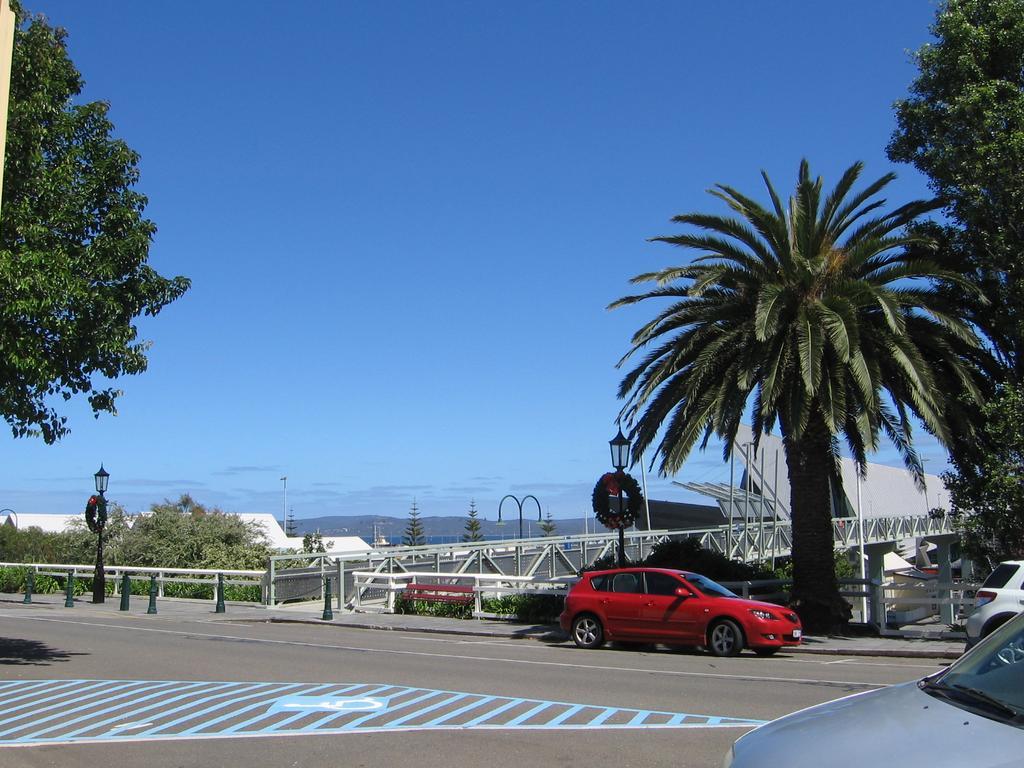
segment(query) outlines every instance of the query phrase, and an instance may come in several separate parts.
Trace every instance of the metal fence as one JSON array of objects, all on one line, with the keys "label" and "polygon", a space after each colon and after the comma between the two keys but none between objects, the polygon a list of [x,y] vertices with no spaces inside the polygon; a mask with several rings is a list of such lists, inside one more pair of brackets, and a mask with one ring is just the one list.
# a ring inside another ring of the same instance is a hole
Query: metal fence
[{"label": "metal fence", "polygon": [[[512,576],[536,576],[544,573],[549,578],[574,574],[602,558],[616,554],[617,532],[604,531],[591,534],[481,542],[459,542],[418,547],[394,547],[369,552],[280,555],[271,557],[268,566],[269,591],[267,601],[270,606],[305,599],[323,599],[325,579],[329,581],[338,609],[354,604],[357,590],[364,591],[369,587],[357,587],[352,574],[356,571],[395,573],[417,571],[502,574]],[[696,538],[703,548],[748,562],[771,561],[791,554],[792,532],[789,522],[768,522],[756,525],[677,530],[631,531],[625,533],[626,555],[630,561],[641,561],[655,544],[669,539]],[[833,521],[835,548],[839,550],[872,544],[953,533],[948,517],[901,516],[860,521],[856,518],[838,518]]]},{"label": "metal fence", "polygon": [[[211,587],[212,599],[216,600],[216,587],[219,577],[223,576],[225,585],[259,587],[260,603],[266,604],[270,587],[264,570],[207,569],[196,569],[122,566],[112,565],[104,567],[105,576],[112,585],[114,597],[120,594],[121,580],[126,573],[130,579],[150,580],[152,576],[156,576],[158,597],[164,597],[165,584],[192,584],[205,585]],[[64,578],[72,575],[76,578],[93,578],[95,568],[93,565],[0,562],[0,567],[25,568],[38,575]]]}]

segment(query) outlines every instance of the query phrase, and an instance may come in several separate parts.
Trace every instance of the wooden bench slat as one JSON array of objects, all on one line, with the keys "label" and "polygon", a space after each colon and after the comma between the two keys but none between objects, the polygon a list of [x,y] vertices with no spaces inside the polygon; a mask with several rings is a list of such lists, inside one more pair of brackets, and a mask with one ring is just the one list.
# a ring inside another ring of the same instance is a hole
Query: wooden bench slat
[{"label": "wooden bench slat", "polygon": [[403,598],[410,600],[418,600],[428,602],[468,603],[473,602],[474,598],[473,594],[474,590],[472,586],[408,583],[403,592]]}]

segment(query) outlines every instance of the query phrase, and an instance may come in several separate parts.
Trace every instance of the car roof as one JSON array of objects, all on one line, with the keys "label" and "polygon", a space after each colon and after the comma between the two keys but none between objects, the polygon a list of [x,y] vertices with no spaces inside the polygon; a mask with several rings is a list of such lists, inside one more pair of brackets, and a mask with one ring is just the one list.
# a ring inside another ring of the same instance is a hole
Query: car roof
[{"label": "car roof", "polygon": [[681,575],[686,577],[696,575],[695,572],[677,569],[655,567],[637,566],[630,567],[628,566],[623,568],[617,568],[585,572],[585,575],[590,576],[642,571],[647,572],[657,572],[677,575]]}]

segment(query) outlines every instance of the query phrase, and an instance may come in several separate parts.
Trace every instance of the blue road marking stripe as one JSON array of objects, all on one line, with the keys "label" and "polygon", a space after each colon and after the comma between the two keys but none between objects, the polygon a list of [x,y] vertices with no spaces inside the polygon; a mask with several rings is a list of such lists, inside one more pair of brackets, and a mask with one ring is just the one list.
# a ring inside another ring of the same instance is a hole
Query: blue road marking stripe
[{"label": "blue road marking stripe", "polygon": [[[34,709],[29,713],[0,721],[0,725],[5,725],[11,722],[24,719],[31,716],[33,725],[54,720],[68,715],[67,706],[85,701],[95,702],[98,696],[104,696],[110,691],[103,689],[102,682],[83,689],[91,693],[39,709]],[[0,737],[16,731],[25,729],[23,724],[0,732]],[[58,708],[57,713],[44,718],[36,718],[37,713],[51,711]],[[133,682],[115,686],[114,691],[138,685],[138,683]],[[77,707],[69,711],[74,712],[94,705],[90,703],[83,707]],[[41,701],[50,701],[57,698],[62,698],[59,696],[46,697]]]},{"label": "blue road marking stripe", "polygon": [[261,695],[273,684],[261,683],[242,686],[238,691],[222,691],[160,713],[161,717],[165,715],[187,710],[186,714],[173,720],[161,724],[145,731],[141,732],[136,736],[157,734],[161,731],[180,723],[193,719],[207,712],[222,709],[225,701],[197,711],[192,711],[193,707],[207,703],[216,699],[221,699],[230,694],[239,693],[260,689],[257,693],[243,696],[230,700],[230,703],[252,699]]},{"label": "blue road marking stripe", "polygon": [[526,712],[521,714],[506,724],[511,727],[518,725],[524,722],[545,709],[556,704],[555,702],[541,702]]},{"label": "blue road marking stripe", "polygon": [[[600,713],[587,724],[592,727],[601,725],[608,719],[612,717],[619,710],[612,708],[605,708],[603,712]],[[682,717],[686,717],[686,715],[682,715]]]},{"label": "blue road marking stripe", "polygon": [[[17,739],[21,741],[34,741],[39,739],[42,735],[83,721],[90,720],[94,717],[118,709],[124,709],[124,700],[138,690],[148,690],[144,684],[133,684],[139,687],[129,691],[124,691],[115,697],[105,697],[102,701],[106,703],[117,700],[123,703],[94,712],[90,712],[70,719],[59,720],[59,718],[68,713],[62,713],[33,723],[34,727],[38,722],[50,721],[58,718],[57,723],[41,730],[36,730]],[[71,714],[88,709],[95,705],[90,705],[72,710]],[[156,686],[168,685],[164,683]],[[63,736],[68,739],[68,734]]]},{"label": "blue road marking stripe", "polygon": [[630,725],[640,725],[644,723],[648,716],[652,714],[651,712],[647,711],[640,711],[627,723]]},{"label": "blue road marking stripe", "polygon": [[[90,713],[74,720],[64,721],[41,731],[35,731],[29,736],[24,737],[25,740],[36,740],[42,734],[90,717]],[[185,693],[172,697],[164,702],[176,701],[194,695],[195,691],[208,684],[202,683],[185,684],[188,689]],[[181,683],[165,682],[152,684],[156,686],[164,686],[168,688],[168,692],[173,692],[180,689]],[[35,722],[39,723],[55,719],[58,715]],[[130,684],[136,686],[146,686],[142,681]],[[100,691],[98,695],[104,696],[109,693],[109,689],[105,691]],[[77,707],[73,712],[81,711],[91,705],[84,707]],[[114,698],[118,700],[129,694],[123,694]],[[112,690],[117,690],[127,686],[117,686]],[[104,701],[110,701],[114,699],[108,698]],[[124,707],[124,703],[119,706]],[[223,686],[227,684],[219,684]]]},{"label": "blue road marking stripe", "polygon": [[584,709],[585,705],[575,705],[545,724],[547,726],[555,726],[563,723],[579,712]]},{"label": "blue road marking stripe", "polygon": [[[463,724],[463,727],[471,727],[479,725],[488,720],[498,715],[523,703],[525,701],[520,698],[514,698],[499,706],[493,710],[477,717]],[[497,700],[499,697],[493,697],[493,700]]]},{"label": "blue road marking stripe", "polygon": [[[431,690],[423,693],[399,704],[392,705],[389,699],[387,708],[382,712],[372,712],[349,722],[340,727],[346,730],[351,730],[359,727],[362,723],[385,714],[389,715],[394,712],[401,710],[425,700],[431,699],[440,692]],[[409,692],[421,691],[424,689],[405,689]]]},{"label": "blue road marking stripe", "polygon": [[[12,712],[25,707],[7,708],[8,705],[14,702],[33,698],[38,695],[38,688],[53,690],[60,690],[64,692],[51,697],[47,700],[51,700],[74,690],[74,686],[78,685],[80,681],[68,681],[63,685],[53,686],[51,681],[42,681],[40,685],[32,687],[31,692],[10,698],[3,699],[4,712]],[[32,703],[37,703],[41,700],[37,699]],[[32,706],[31,702],[24,706]]]},{"label": "blue road marking stripe", "polygon": [[[157,691],[131,700],[131,707],[127,712],[124,704],[118,704],[99,711],[90,713],[87,719],[104,715],[114,711],[120,713],[99,722],[91,722],[80,728],[63,735],[67,737],[73,737],[83,732],[91,730],[122,719],[127,714],[135,716],[141,712],[148,711],[160,706],[159,704],[139,709],[133,705],[156,698],[168,692],[166,684],[157,683],[140,687],[137,692],[143,692],[155,689]],[[195,684],[197,687],[202,684]],[[53,730],[55,727],[47,730]]]},{"label": "blue road marking stripe", "polygon": [[309,683],[91,680],[9,681],[0,687],[0,746],[162,739],[199,739],[286,735],[461,729],[577,729],[751,727],[763,723],[759,720],[606,706],[369,683]]},{"label": "blue road marking stripe", "polygon": [[435,719],[423,724],[423,727],[433,727],[455,718],[469,711],[494,701],[496,697],[490,696],[484,696],[451,712],[442,715]]},{"label": "blue road marking stripe", "polygon": [[[344,716],[344,712],[333,712],[311,723],[307,727],[311,730],[315,730],[322,724],[335,720],[340,717]],[[276,723],[265,730],[269,732],[279,731],[285,724],[296,721],[311,713],[308,712],[301,712],[283,721]],[[360,698],[375,697],[390,689],[394,688],[394,686],[379,686],[369,691],[360,694]],[[375,716],[381,713],[376,712],[370,713]]]},{"label": "blue road marking stripe", "polygon": [[[206,730],[225,720],[230,719],[257,709],[264,709],[260,714],[221,730],[225,733],[234,733],[254,723],[272,716],[274,714],[266,710],[266,702],[258,702],[229,712],[214,719],[192,727],[181,732],[184,736],[202,730]],[[306,695],[315,693],[322,690],[336,687],[332,683],[313,687],[303,691]],[[362,686],[352,685],[333,695],[341,695]],[[283,690],[293,689],[302,686],[296,684],[283,687]]]},{"label": "blue road marking stripe", "polygon": [[430,712],[457,702],[465,698],[470,694],[455,694],[441,701],[394,720],[389,721],[385,725],[388,727],[393,727]]}]

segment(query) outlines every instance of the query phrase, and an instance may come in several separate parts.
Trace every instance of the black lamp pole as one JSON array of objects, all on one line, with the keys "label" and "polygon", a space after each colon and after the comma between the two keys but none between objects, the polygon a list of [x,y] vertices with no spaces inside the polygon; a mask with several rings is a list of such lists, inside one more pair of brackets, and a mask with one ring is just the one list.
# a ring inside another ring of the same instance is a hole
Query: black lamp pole
[{"label": "black lamp pole", "polygon": [[[609,441],[612,463],[617,475],[622,475],[623,471],[629,464],[630,442],[622,433],[620,426],[615,437]],[[621,568],[626,566],[625,553],[624,528],[621,524],[618,528],[618,541],[619,545],[618,558],[618,566]],[[618,489],[618,509],[621,520],[623,506],[621,477],[619,477]]]},{"label": "black lamp pole", "polygon": [[504,525],[501,515],[501,509],[502,505],[506,499],[511,499],[517,504],[519,519],[519,539],[523,539],[523,506],[528,499],[532,499],[538,507],[538,522],[542,522],[542,515],[541,506],[536,497],[531,494],[524,496],[521,500],[514,495],[508,494],[503,497],[499,503],[497,525]]},{"label": "black lamp pole", "polygon": [[[101,604],[105,602],[105,577],[103,557],[103,537],[105,522],[105,516],[97,516],[97,550],[93,581],[93,603]],[[96,491],[100,497],[101,505],[105,505],[105,499],[104,495],[108,485],[109,475],[101,464],[101,468],[94,476]]]}]

